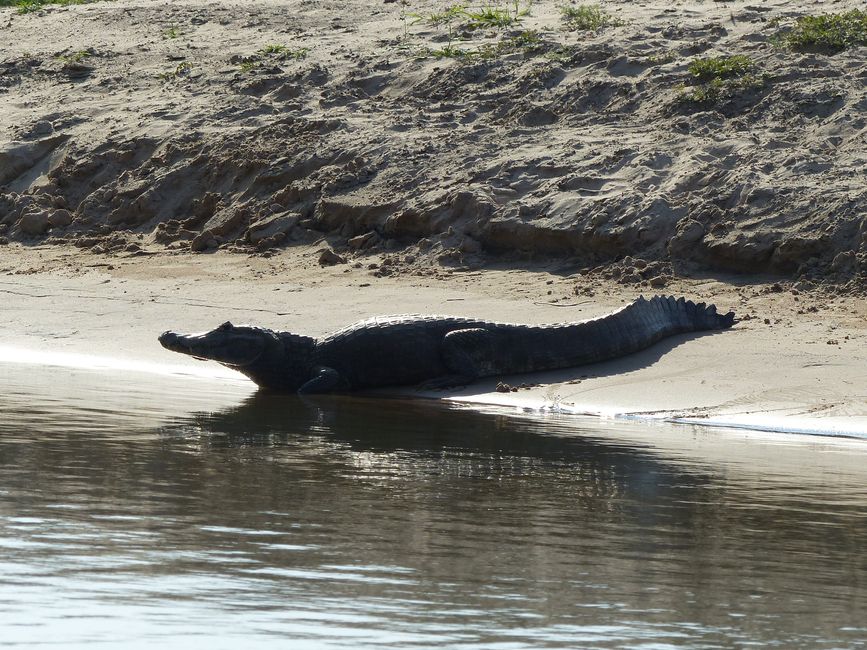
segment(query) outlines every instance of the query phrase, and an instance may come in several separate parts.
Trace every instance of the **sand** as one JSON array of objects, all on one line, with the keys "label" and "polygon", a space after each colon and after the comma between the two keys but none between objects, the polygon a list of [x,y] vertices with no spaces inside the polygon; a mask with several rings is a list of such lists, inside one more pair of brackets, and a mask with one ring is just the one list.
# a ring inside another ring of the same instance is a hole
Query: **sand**
[{"label": "sand", "polygon": [[[227,319],[317,335],[372,315],[414,312],[452,314],[531,323],[585,319],[613,310],[640,294],[668,293],[711,302],[744,318],[733,330],[711,336],[676,338],[627,359],[561,373],[497,380],[526,389],[500,394],[494,381],[427,397],[539,410],[659,418],[805,431],[866,432],[867,163],[863,46],[839,51],[795,51],[778,43],[807,12],[861,8],[850,0],[805,8],[786,2],[603,2],[612,21],[594,31],[568,29],[555,2],[501,5],[519,19],[510,26],[473,29],[467,12],[435,25],[442,3],[284,0],[231,2],[121,0],[69,6],[48,5],[25,15],[0,7],[0,346],[0,358],[80,363],[85,354],[130,370],[238,379],[163,351],[154,340],[159,331],[208,329]],[[689,69],[700,58],[748,56],[751,71],[712,99],[695,99],[703,87]]]},{"label": "sand", "polygon": [[[556,2],[517,3],[518,20],[508,27],[474,29],[467,13],[435,25],[445,3],[412,0],[405,2],[279,0],[234,2],[122,0],[44,9],[23,15],[0,8],[0,238],[26,242],[63,241],[98,251],[152,246],[169,249],[267,251],[326,237],[340,255],[398,249],[407,268],[436,264],[485,265],[484,254],[556,255],[633,285],[710,271],[771,272],[864,293],[867,267],[864,47],[834,52],[794,51],[776,44],[803,14],[862,8],[853,0],[804,7],[788,2],[603,2],[613,23],[593,31],[568,29]],[[688,66],[701,58],[748,56],[751,71],[710,101],[693,99],[702,88]]]},{"label": "sand", "polygon": [[[184,374],[195,380],[244,381],[230,371],[163,350],[155,339],[163,330],[201,331],[228,320],[318,336],[372,314],[433,313],[479,317],[508,322],[544,323],[590,318],[619,307],[635,295],[616,283],[592,280],[553,264],[518,270],[502,266],[481,271],[455,271],[432,275],[377,276],[374,270],[346,265],[319,267],[317,247],[294,247],[267,259],[219,252],[201,256],[178,254],[95,256],[70,247],[26,247],[11,245],[0,256],[0,293],[2,297],[0,358],[78,365],[82,354],[98,357],[90,363],[133,372]],[[736,284],[730,280],[677,280],[672,292],[733,309],[744,319],[729,331],[701,336],[678,336],[624,359],[559,372],[489,379],[460,390],[422,393],[409,389],[397,392],[408,397],[444,399],[516,409],[734,425],[769,430],[864,435],[867,429],[867,300],[786,289],[775,283]],[[532,386],[507,393],[496,392],[497,382]]]}]

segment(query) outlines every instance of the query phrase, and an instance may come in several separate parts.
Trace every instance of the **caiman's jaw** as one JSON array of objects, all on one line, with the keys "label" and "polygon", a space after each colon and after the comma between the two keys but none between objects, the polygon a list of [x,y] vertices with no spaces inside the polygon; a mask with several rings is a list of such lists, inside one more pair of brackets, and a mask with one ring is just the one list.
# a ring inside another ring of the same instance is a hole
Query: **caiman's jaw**
[{"label": "caiman's jaw", "polygon": [[170,331],[165,332],[159,337],[159,341],[165,349],[189,355],[202,360],[212,360],[231,367],[243,367],[251,364],[259,359],[268,346],[269,338],[274,338],[274,333],[260,328],[245,326],[235,326],[227,322],[206,333],[186,335]]}]

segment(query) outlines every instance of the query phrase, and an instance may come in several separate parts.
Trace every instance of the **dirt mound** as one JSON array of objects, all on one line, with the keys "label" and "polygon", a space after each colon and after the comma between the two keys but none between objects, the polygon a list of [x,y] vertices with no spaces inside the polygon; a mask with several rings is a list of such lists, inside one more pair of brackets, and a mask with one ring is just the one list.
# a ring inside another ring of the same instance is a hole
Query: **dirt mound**
[{"label": "dirt mound", "polygon": [[[325,5],[289,1],[240,9],[231,4],[183,2],[161,7],[121,0],[21,14],[1,9],[4,35],[11,44],[0,63],[0,109],[9,119],[0,129],[0,241],[70,241],[102,251],[135,250],[149,246],[206,251],[217,247],[260,252],[326,236],[340,255],[361,256],[372,250],[412,247],[418,255],[452,261],[479,255],[511,253],[564,256],[587,268],[635,257],[662,275],[716,269],[784,274],[864,287],[867,276],[867,207],[865,138],[864,47],[803,54],[777,42],[795,20],[787,3],[713,5],[699,10],[673,8],[667,3],[610,3],[612,20],[594,30],[568,31],[555,5],[534,4],[529,15],[518,11],[508,26],[474,25],[470,10],[439,23],[434,5],[414,7],[411,16],[396,5],[354,2],[349,22]],[[620,275],[651,281],[643,267]],[[45,29],[61,35],[57,45],[40,38]],[[298,18],[286,28],[286,13]]]}]

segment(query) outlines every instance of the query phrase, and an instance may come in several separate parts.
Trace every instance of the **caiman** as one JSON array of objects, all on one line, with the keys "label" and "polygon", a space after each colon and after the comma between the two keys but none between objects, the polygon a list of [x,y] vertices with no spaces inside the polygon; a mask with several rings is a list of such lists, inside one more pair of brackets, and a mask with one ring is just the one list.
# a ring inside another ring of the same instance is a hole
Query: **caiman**
[{"label": "caiman", "polygon": [[389,386],[416,385],[424,389],[448,388],[465,385],[479,378],[567,368],[629,355],[674,334],[730,328],[735,321],[735,313],[718,314],[714,305],[696,304],[683,298],[657,296],[648,300],[642,297],[609,315],[580,322],[531,326],[452,317],[410,315],[373,318],[359,322],[320,339],[252,326],[236,326],[228,322],[207,333],[188,335],[167,331],[159,337],[160,344],[170,350],[217,362],[241,372],[262,388],[285,392],[312,393],[355,391]]}]

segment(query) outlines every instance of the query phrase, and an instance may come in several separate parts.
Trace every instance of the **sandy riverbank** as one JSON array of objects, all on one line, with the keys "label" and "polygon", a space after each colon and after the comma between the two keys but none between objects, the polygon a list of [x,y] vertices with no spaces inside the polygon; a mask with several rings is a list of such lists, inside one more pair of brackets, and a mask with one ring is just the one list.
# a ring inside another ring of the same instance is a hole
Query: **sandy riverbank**
[{"label": "sandy riverbank", "polygon": [[[641,293],[669,292],[735,310],[743,320],[730,332],[673,340],[621,361],[545,376],[501,380],[540,385],[500,394],[491,381],[440,397],[539,409],[713,421],[796,430],[867,431],[867,307],[867,206],[864,109],[865,47],[798,48],[785,41],[805,15],[862,7],[850,0],[808,8],[781,1],[602,3],[593,29],[576,28],[553,1],[492,6],[505,24],[480,24],[479,7],[430,2],[265,0],[234,2],[116,0],[19,12],[10,6],[0,12],[0,250],[0,352],[27,349],[56,360],[61,353],[99,355],[122,367],[213,375],[213,371],[160,349],[154,338],[163,329],[200,330],[228,319],[318,335],[371,315],[413,312],[453,314],[532,323],[585,319],[613,310]],[[727,70],[720,78],[702,78],[695,65],[710,62]]]},{"label": "sandy riverbank", "polygon": [[[88,354],[112,359],[119,368],[232,376],[216,367],[162,350],[155,338],[163,329],[205,330],[227,319],[318,336],[369,315],[415,312],[473,316],[510,322],[540,323],[590,318],[614,309],[638,294],[617,284],[587,278],[561,265],[538,265],[530,270],[495,268],[483,271],[447,271],[379,277],[373,270],[351,266],[319,267],[316,248],[295,247],[269,258],[218,253],[202,256],[179,254],[97,256],[69,247],[26,248],[13,244],[0,253],[0,330],[4,355],[11,357],[11,348],[62,354]],[[471,402],[608,415],[668,417],[804,431],[867,433],[867,301],[801,291],[755,279],[739,285],[726,280],[677,280],[671,290],[750,317],[727,332],[697,337],[677,337],[629,358],[562,372],[500,379],[510,384],[532,383],[534,387],[498,394],[495,380],[430,396]]]},{"label": "sandy riverbank", "polygon": [[341,255],[401,250],[393,264],[407,270],[439,264],[486,265],[485,253],[562,256],[631,287],[714,270],[778,273],[863,294],[867,269],[864,45],[837,49],[786,45],[801,17],[864,7],[853,1],[809,5],[776,1],[601,3],[592,30],[564,18],[559,2],[479,3],[499,11],[499,25],[478,17],[480,7],[419,0],[405,2],[270,0],[231,2],[121,0],[68,6],[47,5],[28,13],[0,10],[0,240],[72,243],[98,252],[136,249],[269,251],[322,238]]}]

